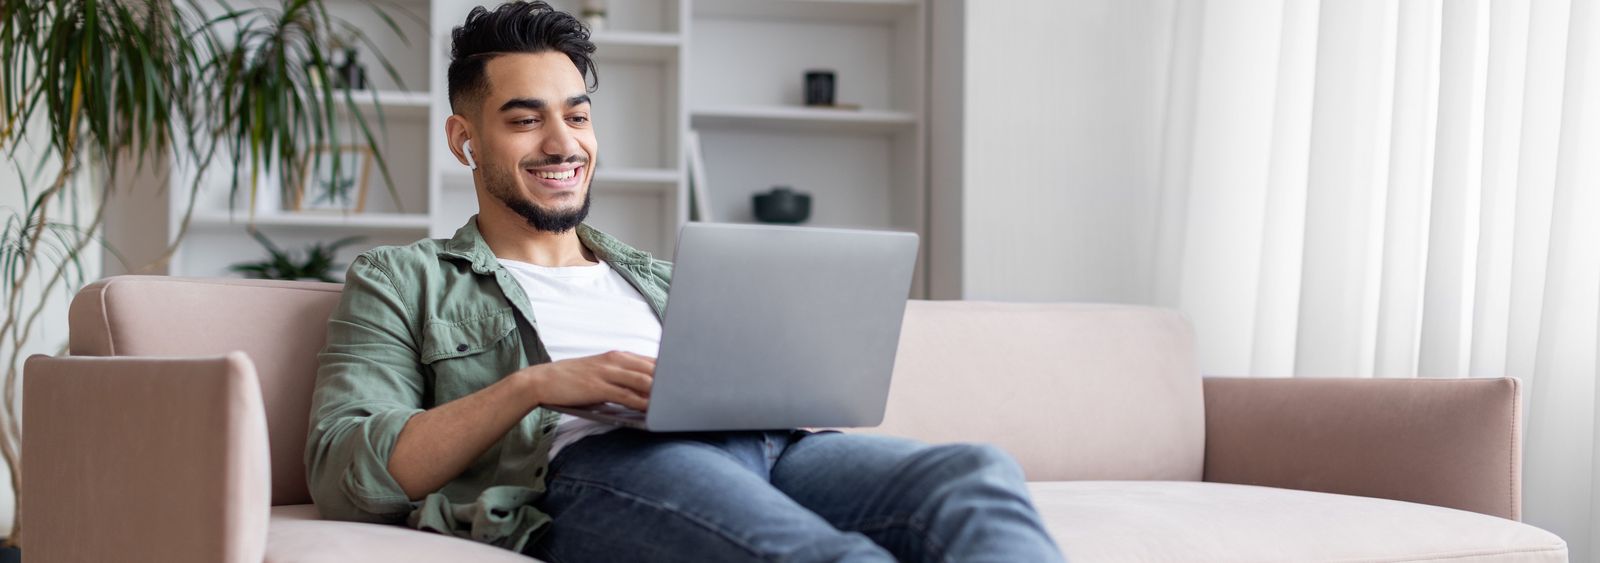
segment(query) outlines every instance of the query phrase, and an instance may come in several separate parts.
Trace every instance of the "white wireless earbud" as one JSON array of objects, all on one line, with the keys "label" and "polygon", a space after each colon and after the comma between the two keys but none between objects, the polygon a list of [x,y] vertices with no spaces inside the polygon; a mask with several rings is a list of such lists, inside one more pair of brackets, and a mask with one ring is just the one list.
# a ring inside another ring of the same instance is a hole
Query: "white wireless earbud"
[{"label": "white wireless earbud", "polygon": [[467,162],[470,169],[475,170],[477,167],[470,144],[470,140],[463,140],[462,148]]}]

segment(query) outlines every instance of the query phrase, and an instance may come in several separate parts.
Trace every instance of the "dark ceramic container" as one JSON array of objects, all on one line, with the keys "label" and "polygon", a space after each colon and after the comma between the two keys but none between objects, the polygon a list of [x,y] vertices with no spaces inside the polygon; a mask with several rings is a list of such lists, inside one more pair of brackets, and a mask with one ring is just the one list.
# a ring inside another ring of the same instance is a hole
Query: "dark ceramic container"
[{"label": "dark ceramic container", "polygon": [[799,223],[805,221],[809,216],[811,204],[811,195],[801,192],[796,192],[787,186],[777,186],[765,193],[759,193],[752,196],[755,217],[762,222],[773,223]]},{"label": "dark ceramic container", "polygon": [[836,74],[830,70],[810,70],[805,73],[804,81],[805,85],[805,93],[804,97],[805,105],[812,106],[830,106],[835,104]]}]

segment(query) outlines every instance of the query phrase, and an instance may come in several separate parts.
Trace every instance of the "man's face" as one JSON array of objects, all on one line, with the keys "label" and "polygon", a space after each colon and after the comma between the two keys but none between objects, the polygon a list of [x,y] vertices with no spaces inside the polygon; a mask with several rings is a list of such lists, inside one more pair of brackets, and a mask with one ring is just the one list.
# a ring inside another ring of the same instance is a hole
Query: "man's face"
[{"label": "man's face", "polygon": [[597,143],[590,117],[591,107],[582,75],[567,56],[556,51],[533,54],[513,54],[497,56],[484,67],[490,92],[483,98],[471,143],[486,192],[525,218],[534,229],[564,233],[583,221],[588,211],[591,176],[597,152]]}]

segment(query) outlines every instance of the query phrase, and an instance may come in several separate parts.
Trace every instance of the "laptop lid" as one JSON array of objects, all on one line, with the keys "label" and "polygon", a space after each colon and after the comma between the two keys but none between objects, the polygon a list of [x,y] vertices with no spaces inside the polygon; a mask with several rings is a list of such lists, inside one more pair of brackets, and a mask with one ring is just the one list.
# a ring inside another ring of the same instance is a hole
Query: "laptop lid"
[{"label": "laptop lid", "polygon": [[659,431],[765,429],[874,426],[882,421],[902,322],[917,255],[918,237],[915,233],[828,228],[735,224],[689,223],[681,227],[646,426]]}]

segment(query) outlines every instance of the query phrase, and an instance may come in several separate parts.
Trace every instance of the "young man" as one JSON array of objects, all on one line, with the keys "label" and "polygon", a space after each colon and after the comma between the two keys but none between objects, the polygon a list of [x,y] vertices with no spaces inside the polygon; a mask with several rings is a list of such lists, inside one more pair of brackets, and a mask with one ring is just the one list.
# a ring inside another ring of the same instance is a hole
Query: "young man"
[{"label": "young man", "polygon": [[903,439],[807,431],[652,434],[559,415],[540,406],[576,406],[608,401],[647,409],[671,266],[585,225],[597,147],[590,99],[594,48],[581,22],[538,1],[475,9],[455,32],[447,85],[454,114],[445,123],[445,138],[461,163],[472,168],[480,211],[450,238],[373,249],[353,261],[320,358],[306,458],[311,494],[325,518],[394,523],[483,541],[553,561],[922,560],[1060,561],[1061,557],[1030,504],[1019,467],[992,446],[927,446]]}]

